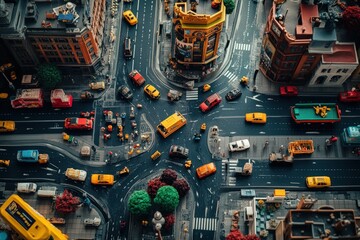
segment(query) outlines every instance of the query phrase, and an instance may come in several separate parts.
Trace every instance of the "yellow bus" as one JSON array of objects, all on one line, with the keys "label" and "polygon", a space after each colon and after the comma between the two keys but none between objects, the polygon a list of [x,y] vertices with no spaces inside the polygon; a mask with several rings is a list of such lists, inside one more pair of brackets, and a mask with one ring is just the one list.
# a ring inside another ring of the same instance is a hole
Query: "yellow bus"
[{"label": "yellow bus", "polygon": [[179,112],[176,111],[176,112],[161,122],[157,127],[158,132],[165,138],[166,138],[173,133],[179,129],[187,123],[187,121],[185,117]]},{"label": "yellow bus", "polygon": [[10,227],[26,240],[45,240],[49,239],[56,240],[67,240],[68,236],[64,234],[47,220],[20,197],[14,193],[8,198],[0,208],[0,216],[8,223]]}]

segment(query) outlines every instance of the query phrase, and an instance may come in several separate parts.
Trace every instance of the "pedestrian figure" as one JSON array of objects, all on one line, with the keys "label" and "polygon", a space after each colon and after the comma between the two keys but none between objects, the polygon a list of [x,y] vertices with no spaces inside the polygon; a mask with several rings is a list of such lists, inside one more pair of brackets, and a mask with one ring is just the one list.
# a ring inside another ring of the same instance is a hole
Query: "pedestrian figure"
[{"label": "pedestrian figure", "polygon": [[282,152],[284,149],[284,145],[281,145],[279,149],[279,152]]}]

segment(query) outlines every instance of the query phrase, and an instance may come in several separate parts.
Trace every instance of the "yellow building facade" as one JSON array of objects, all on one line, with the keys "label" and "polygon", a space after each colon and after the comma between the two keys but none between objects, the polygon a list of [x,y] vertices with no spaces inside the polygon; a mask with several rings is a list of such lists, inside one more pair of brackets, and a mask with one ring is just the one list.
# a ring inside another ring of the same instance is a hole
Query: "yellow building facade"
[{"label": "yellow building facade", "polygon": [[189,2],[183,2],[175,3],[174,8],[174,14],[173,21],[175,36],[174,55],[175,64],[174,68],[179,68],[204,70],[213,66],[218,56],[218,49],[220,40],[220,36],[225,20],[226,10],[223,3],[216,9],[211,8],[211,1],[199,1],[197,8],[191,8]]}]

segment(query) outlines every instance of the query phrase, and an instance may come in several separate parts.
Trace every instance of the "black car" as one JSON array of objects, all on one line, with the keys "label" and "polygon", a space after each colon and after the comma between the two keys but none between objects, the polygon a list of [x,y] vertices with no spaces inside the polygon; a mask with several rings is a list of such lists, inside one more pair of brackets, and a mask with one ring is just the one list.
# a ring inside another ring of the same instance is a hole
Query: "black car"
[{"label": "black car", "polygon": [[118,88],[118,94],[121,99],[131,100],[133,97],[133,95],[131,91],[128,86],[123,85]]},{"label": "black car", "polygon": [[225,97],[227,101],[232,101],[237,99],[242,95],[242,91],[241,93],[240,89],[236,88],[237,89],[234,89],[227,93]]},{"label": "black car", "polygon": [[189,151],[190,150],[186,148],[178,145],[172,145],[170,148],[169,155],[170,157],[179,158],[188,158]]}]

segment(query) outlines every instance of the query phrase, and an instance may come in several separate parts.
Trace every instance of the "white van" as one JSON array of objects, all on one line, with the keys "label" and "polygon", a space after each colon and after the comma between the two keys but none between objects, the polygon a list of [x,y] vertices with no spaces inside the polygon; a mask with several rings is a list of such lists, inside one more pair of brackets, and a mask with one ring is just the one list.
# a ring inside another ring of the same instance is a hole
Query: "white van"
[{"label": "white van", "polygon": [[47,186],[43,186],[42,188],[41,186],[37,192],[37,196],[40,197],[55,197],[56,195],[56,193],[57,187]]},{"label": "white van", "polygon": [[17,191],[23,193],[32,193],[36,192],[37,186],[35,183],[18,183],[17,186]]}]

